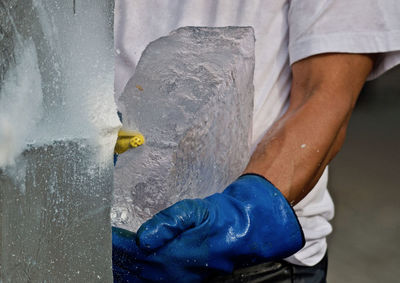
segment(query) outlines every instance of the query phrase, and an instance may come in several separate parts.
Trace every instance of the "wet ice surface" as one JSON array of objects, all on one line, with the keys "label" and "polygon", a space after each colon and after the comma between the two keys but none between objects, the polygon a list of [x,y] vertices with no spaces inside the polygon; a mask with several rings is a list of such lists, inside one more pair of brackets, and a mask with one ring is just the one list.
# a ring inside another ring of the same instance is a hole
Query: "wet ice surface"
[{"label": "wet ice surface", "polygon": [[119,123],[113,98],[113,76],[112,1],[106,0],[76,1],[75,15],[73,11],[73,1],[55,0],[40,0],[24,1],[8,0],[0,3],[0,202],[0,243],[2,247],[0,257],[0,282],[74,282],[95,281],[112,282],[111,261],[111,237],[109,212],[111,205],[113,164],[112,155]]},{"label": "wet ice surface", "polygon": [[106,168],[93,162],[91,157],[98,149],[91,146],[83,139],[73,141],[56,141],[50,145],[28,148],[16,161],[16,166],[0,170],[0,205],[1,229],[0,240],[2,244],[0,274],[4,282],[75,282],[82,282],[86,279],[92,282],[100,276],[100,282],[111,282],[111,258],[109,254],[111,240],[109,218],[112,188],[112,180],[113,168],[111,164]]},{"label": "wet ice surface", "polygon": [[118,103],[123,106],[124,127],[137,129],[143,133],[146,138],[146,144],[136,149],[130,150],[119,157],[114,176],[114,200],[112,212],[112,223],[117,226],[135,231],[144,221],[160,210],[181,199],[199,197],[203,197],[222,190],[231,182],[240,175],[248,161],[251,138],[253,99],[254,38],[252,28],[196,28],[189,27],[179,29],[151,43],[143,53],[134,75],[128,83]]}]

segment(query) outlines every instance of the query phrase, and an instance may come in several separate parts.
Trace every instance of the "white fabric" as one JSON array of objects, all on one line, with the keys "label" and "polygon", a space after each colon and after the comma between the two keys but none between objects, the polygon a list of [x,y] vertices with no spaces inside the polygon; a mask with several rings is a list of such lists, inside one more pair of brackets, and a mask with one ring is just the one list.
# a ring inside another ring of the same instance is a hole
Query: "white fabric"
[{"label": "white fabric", "polygon": [[290,62],[292,63],[309,56],[322,53],[337,52],[360,53],[386,53],[379,58],[373,71],[370,75],[369,79],[375,78],[400,62],[400,0],[338,0],[333,1],[323,0],[291,0],[291,6],[289,12],[290,40],[289,46]]},{"label": "white fabric", "polygon": [[[168,34],[171,30],[184,26],[251,26],[255,29],[256,43],[256,61],[254,81],[255,89],[255,97],[253,129],[253,148],[257,144],[271,125],[285,111],[291,84],[290,64],[312,55],[329,52],[358,52],[365,53],[388,52],[381,56],[370,77],[372,79],[400,62],[400,22],[397,17],[400,13],[400,0],[276,0],[272,1],[260,0],[245,1],[239,0],[117,0],[115,19],[116,68],[115,89],[117,98],[132,75],[142,52],[149,42]],[[334,206],[327,189],[327,169],[318,183],[308,195],[294,207],[304,231],[306,240],[305,248],[286,260],[296,264],[312,266],[321,260],[327,250],[326,237],[332,230],[329,222],[334,214]]]}]

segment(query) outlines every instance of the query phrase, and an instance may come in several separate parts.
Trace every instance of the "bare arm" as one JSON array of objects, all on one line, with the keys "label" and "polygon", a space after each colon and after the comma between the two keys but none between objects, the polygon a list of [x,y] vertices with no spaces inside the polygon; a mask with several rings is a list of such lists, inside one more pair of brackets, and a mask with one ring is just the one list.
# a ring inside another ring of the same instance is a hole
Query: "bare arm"
[{"label": "bare arm", "polygon": [[360,91],[367,77],[373,66],[373,57],[368,55],[348,54],[326,54],[310,57],[295,63],[292,67],[293,76],[289,110],[276,122],[266,134],[257,147],[244,173],[256,173],[266,177],[279,189],[290,203],[295,204],[305,197],[318,181],[327,165],[338,152],[343,143],[349,119]]}]

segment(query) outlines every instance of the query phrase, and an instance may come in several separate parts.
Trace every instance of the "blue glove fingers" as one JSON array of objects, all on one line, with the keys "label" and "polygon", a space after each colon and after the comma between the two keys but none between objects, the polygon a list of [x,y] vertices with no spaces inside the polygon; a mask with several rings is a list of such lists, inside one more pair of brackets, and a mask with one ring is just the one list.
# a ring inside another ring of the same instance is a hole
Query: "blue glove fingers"
[{"label": "blue glove fingers", "polygon": [[153,251],[163,246],[185,231],[193,227],[199,226],[208,216],[208,210],[204,200],[198,199],[188,199],[180,201],[155,215],[140,227],[137,232],[137,243],[142,250]]},{"label": "blue glove fingers", "polygon": [[137,247],[135,242],[135,238],[136,234],[132,232],[122,229],[116,227],[112,227],[112,253],[113,275],[115,283],[130,282],[144,282],[139,278],[137,276],[140,270],[140,266],[138,264],[137,259],[139,259],[139,251]]},{"label": "blue glove fingers", "polygon": [[[112,254],[114,283],[130,282],[128,283],[157,282],[200,282],[203,277],[202,272],[197,268],[191,267],[190,270],[186,270],[189,259],[193,265],[193,260],[185,254],[184,250],[180,244],[177,246],[171,243],[172,245],[168,244],[157,251],[149,254],[142,251],[135,243],[136,234],[132,232],[123,229],[112,227],[112,234],[113,252]],[[173,254],[178,249],[182,253]]]},{"label": "blue glove fingers", "polygon": [[148,254],[142,251],[136,244],[136,234],[132,232],[123,229],[112,227],[112,257],[113,269],[114,283],[120,283],[124,282],[135,283],[152,281],[157,282],[169,277],[166,272],[165,264],[169,263],[164,256],[156,256],[153,254]]}]

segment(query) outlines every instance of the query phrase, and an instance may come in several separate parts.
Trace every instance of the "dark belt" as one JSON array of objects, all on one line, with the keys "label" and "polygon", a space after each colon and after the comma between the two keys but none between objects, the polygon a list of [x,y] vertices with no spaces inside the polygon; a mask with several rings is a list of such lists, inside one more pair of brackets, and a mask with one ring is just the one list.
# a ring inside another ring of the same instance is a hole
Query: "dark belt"
[{"label": "dark belt", "polygon": [[220,276],[207,280],[207,282],[212,283],[221,282],[225,283],[238,282],[249,282],[256,283],[260,282],[273,283],[326,283],[327,267],[328,260],[327,253],[320,262],[314,266],[309,267],[296,265],[283,261],[268,262],[249,267],[247,267],[235,270],[232,274]]}]

